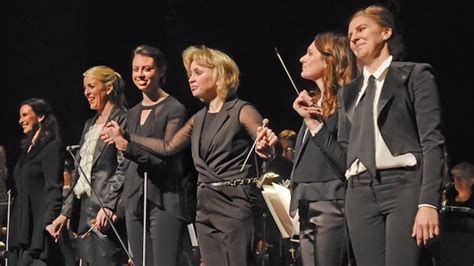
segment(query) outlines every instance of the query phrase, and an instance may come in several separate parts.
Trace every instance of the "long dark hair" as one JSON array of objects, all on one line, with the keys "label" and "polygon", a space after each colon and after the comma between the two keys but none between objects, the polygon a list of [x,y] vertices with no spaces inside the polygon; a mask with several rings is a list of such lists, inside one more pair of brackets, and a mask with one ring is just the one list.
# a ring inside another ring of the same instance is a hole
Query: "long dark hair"
[{"label": "long dark hair", "polygon": [[343,87],[351,81],[356,75],[357,70],[355,58],[350,48],[348,39],[344,36],[331,32],[325,32],[317,35],[314,40],[314,45],[318,51],[322,54],[323,60],[326,62],[327,66],[324,70],[322,79],[325,87],[322,106],[323,112],[323,116],[327,117],[331,115],[336,111],[337,103],[337,90]]},{"label": "long dark hair", "polygon": [[26,135],[23,139],[20,146],[24,149],[28,148],[32,143],[33,137],[37,131],[37,130],[42,129],[40,130],[36,144],[44,143],[51,140],[56,140],[61,141],[58,119],[56,117],[53,113],[51,106],[46,100],[42,99],[35,98],[31,98],[26,100],[20,104],[19,109],[23,106],[26,105],[30,106],[35,114],[38,116],[44,116],[44,119],[37,126],[33,127],[33,130]]}]

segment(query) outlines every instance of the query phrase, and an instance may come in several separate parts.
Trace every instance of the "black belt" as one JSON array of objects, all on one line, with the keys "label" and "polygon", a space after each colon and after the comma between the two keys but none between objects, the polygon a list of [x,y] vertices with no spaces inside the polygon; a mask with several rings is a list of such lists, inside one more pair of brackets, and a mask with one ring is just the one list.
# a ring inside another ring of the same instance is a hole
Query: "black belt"
[{"label": "black belt", "polygon": [[228,186],[235,187],[241,185],[248,185],[253,184],[258,182],[259,178],[243,178],[241,179],[236,179],[224,181],[214,182],[197,182],[197,185],[203,187],[207,186],[211,187],[215,187]]}]

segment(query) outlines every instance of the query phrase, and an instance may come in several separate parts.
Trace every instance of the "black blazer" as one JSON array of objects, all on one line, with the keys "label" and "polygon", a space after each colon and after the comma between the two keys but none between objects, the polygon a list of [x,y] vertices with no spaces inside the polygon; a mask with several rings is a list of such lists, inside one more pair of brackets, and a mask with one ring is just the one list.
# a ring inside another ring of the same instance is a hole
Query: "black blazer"
[{"label": "black blazer", "polygon": [[[443,161],[443,152],[444,138],[441,131],[441,111],[437,85],[430,65],[410,62],[392,62],[388,70],[377,108],[377,123],[383,138],[391,153],[395,156],[407,153],[419,154],[418,158],[422,158],[417,163],[422,184],[419,199],[419,204],[429,204],[440,207],[442,177],[441,172]],[[363,84],[363,79],[361,75],[344,89],[340,101],[343,107],[338,110],[342,112],[338,135],[341,142],[347,147],[351,125],[358,96]]]},{"label": "black blazer", "polygon": [[47,252],[48,246],[53,243],[51,238],[45,229],[60,213],[62,202],[63,170],[63,158],[61,150],[61,144],[56,140],[52,140],[37,145],[32,148],[29,153],[23,152],[14,170],[14,198],[10,227],[10,243],[11,247],[19,246],[20,244]]},{"label": "black blazer", "polygon": [[[194,194],[191,190],[195,190],[194,172],[190,171],[190,161],[186,151],[167,157],[161,158],[148,151],[135,142],[129,141],[127,149],[124,154],[127,159],[125,169],[126,180],[124,194],[124,198],[127,208],[135,209],[140,203],[143,192],[143,183],[144,173],[147,172],[148,176],[148,199],[165,211],[183,220],[188,220],[194,217],[192,206],[196,199],[189,196]],[[151,130],[143,136],[146,137],[169,140],[183,125],[187,118],[187,112],[184,106],[172,96],[169,96],[155,108],[153,113],[150,113],[154,122]],[[127,132],[130,134],[137,134],[137,124],[140,123],[141,110],[141,104],[138,104],[127,112]],[[168,124],[172,121],[177,124],[173,132],[167,132]]]},{"label": "black blazer", "polygon": [[336,179],[340,179],[345,181],[344,174],[346,167],[346,154],[344,150],[337,140],[338,120],[337,112],[325,119],[323,126],[315,136],[311,136],[309,131],[304,141],[303,139],[307,126],[303,123],[298,135],[295,146],[295,157],[292,175],[292,181],[297,182],[322,182]]},{"label": "black blazer", "polygon": [[[123,189],[124,179],[124,174],[119,165],[123,164],[124,158],[122,154],[118,153],[114,145],[109,145],[99,139],[94,150],[93,162],[91,170],[91,182],[95,191],[98,195],[104,206],[119,214],[119,216],[123,215],[123,204],[119,204],[119,199]],[[72,187],[71,192],[65,200],[63,207],[62,214],[71,218],[71,227],[73,231],[77,231],[77,225],[79,221],[80,210],[79,209],[79,200],[74,194]],[[114,120],[122,126],[126,124],[126,110],[120,107],[114,106],[109,116],[108,121]],[[100,205],[96,197],[92,194],[91,199],[92,203],[92,207],[87,214],[89,219],[95,218],[100,208]],[[80,144],[82,146],[84,142],[84,138],[90,127],[96,122],[97,115],[86,121],[82,132]],[[80,173],[77,167],[72,174],[72,183],[76,184]],[[76,155],[77,160],[80,160],[80,155],[78,151]]]}]

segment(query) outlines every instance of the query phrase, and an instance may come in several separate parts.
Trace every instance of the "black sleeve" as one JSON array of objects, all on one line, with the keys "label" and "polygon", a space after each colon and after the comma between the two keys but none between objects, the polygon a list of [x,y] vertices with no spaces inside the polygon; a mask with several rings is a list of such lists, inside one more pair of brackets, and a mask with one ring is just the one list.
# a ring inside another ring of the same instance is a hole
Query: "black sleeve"
[{"label": "black sleeve", "polygon": [[45,155],[42,161],[42,169],[44,174],[45,180],[46,206],[46,210],[44,216],[44,226],[50,224],[59,214],[61,210],[62,202],[63,173],[63,157],[61,151],[61,144],[57,141],[51,141],[45,146],[43,151]]},{"label": "black sleeve", "polygon": [[161,158],[178,153],[187,147],[190,142],[190,135],[192,131],[192,119],[186,123],[185,127],[182,127],[187,116],[186,109],[181,105],[171,105],[165,114],[159,114],[167,116],[167,121],[165,127],[165,132],[164,139],[160,139],[140,136],[134,134],[130,135],[129,141],[125,155],[126,158],[136,162],[141,166],[152,167],[163,166],[166,162]]},{"label": "black sleeve", "polygon": [[423,175],[419,200],[419,204],[430,204],[439,208],[440,206],[442,177],[443,153],[444,137],[441,131],[441,108],[437,85],[430,65],[426,64],[416,64],[412,72],[409,85],[412,89],[414,94],[414,106],[419,139],[422,149],[423,154],[422,171]]},{"label": "black sleeve", "polygon": [[[105,196],[103,200],[104,207],[108,208],[115,212],[117,208],[117,203],[123,190],[123,185],[125,180],[124,165],[125,159],[123,153],[117,151],[117,167],[115,173],[109,178],[108,182],[110,190]],[[122,115],[115,120],[120,126],[120,127],[124,128],[126,123],[126,116]]]},{"label": "black sleeve", "polygon": [[330,165],[333,169],[343,181],[345,181],[346,161],[346,152],[338,141],[336,135],[331,132],[325,124],[323,124],[322,128],[311,138],[320,149],[328,160]]},{"label": "black sleeve", "polygon": [[128,145],[132,144],[132,147],[141,147],[146,150],[158,156],[163,157],[170,156],[176,154],[180,152],[189,146],[191,139],[191,135],[193,127],[194,116],[188,120],[184,126],[180,129],[173,135],[167,131],[166,135],[172,135],[171,141],[166,140],[151,138],[135,135],[130,135],[130,140]]}]

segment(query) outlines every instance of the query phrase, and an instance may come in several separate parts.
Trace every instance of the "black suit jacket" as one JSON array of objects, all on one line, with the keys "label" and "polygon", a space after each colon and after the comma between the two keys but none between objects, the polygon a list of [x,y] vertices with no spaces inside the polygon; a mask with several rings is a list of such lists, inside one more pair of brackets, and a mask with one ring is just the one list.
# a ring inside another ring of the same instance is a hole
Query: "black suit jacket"
[{"label": "black suit jacket", "polygon": [[303,123],[298,135],[295,146],[295,157],[292,176],[292,181],[297,182],[322,182],[339,178],[345,181],[344,174],[346,167],[346,154],[344,150],[337,140],[338,117],[337,112],[326,118],[321,129],[313,137],[308,130],[307,137],[303,139],[305,133],[307,129],[306,125]]},{"label": "black suit jacket", "polygon": [[[122,154],[118,153],[114,145],[109,145],[99,139],[94,150],[93,161],[91,169],[91,182],[95,191],[105,207],[110,209],[122,216],[123,214],[123,204],[119,202],[120,196],[123,190],[124,178],[124,174],[119,165],[123,164],[124,158]],[[63,206],[62,214],[71,218],[71,229],[76,232],[80,213],[79,206],[79,200],[74,194],[71,187],[71,192],[65,200]],[[114,106],[109,116],[108,121],[114,120],[122,126],[126,124],[126,110],[118,106]],[[92,207],[87,214],[87,219],[95,218],[100,208],[100,205],[96,197],[92,194],[91,199],[92,203]],[[96,122],[97,115],[85,122],[81,137],[80,146],[84,145],[84,138],[90,127]],[[77,167],[72,174],[72,183],[76,184],[80,175],[80,171]],[[81,159],[78,151],[75,158],[79,161]]]},{"label": "black suit jacket", "polygon": [[[417,163],[418,175],[421,179],[421,189],[419,199],[419,204],[429,204],[440,207],[442,177],[441,172],[443,160],[443,152],[444,138],[441,131],[441,111],[437,87],[431,66],[427,64],[404,62],[392,62],[388,70],[377,108],[377,124],[382,136],[392,155],[396,156],[407,153],[419,154],[418,158],[422,158]],[[339,111],[341,112],[338,137],[346,148],[350,140],[349,135],[358,96],[363,84],[363,79],[361,75],[342,90],[341,107]],[[349,166],[353,162],[347,162]]]},{"label": "black suit jacket", "polygon": [[47,254],[48,246],[53,243],[52,239],[44,228],[53,221],[60,213],[62,201],[63,171],[63,159],[60,142],[56,140],[52,140],[44,143],[39,143],[32,148],[29,153],[23,152],[14,170],[14,200],[11,217],[10,230],[10,244],[12,248],[21,244],[33,249],[43,250]]}]

